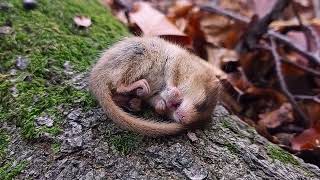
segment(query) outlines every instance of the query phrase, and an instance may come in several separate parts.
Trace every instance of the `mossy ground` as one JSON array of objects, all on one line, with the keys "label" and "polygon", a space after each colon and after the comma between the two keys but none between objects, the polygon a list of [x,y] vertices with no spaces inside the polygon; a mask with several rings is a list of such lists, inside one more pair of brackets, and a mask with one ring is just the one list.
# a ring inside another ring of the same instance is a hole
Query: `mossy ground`
[{"label": "mossy ground", "polygon": [[140,143],[142,142],[143,137],[133,133],[122,133],[108,137],[111,144],[120,154],[125,155],[126,155],[132,152],[138,148]]},{"label": "mossy ground", "polygon": [[[7,2],[13,6],[7,10],[0,10],[0,26],[8,25],[12,26],[12,33],[7,35],[0,36],[0,64],[1,68],[0,89],[0,121],[14,122],[22,128],[23,137],[30,139],[37,137],[42,132],[48,132],[54,135],[60,132],[59,121],[62,117],[58,110],[58,105],[71,106],[79,104],[85,107],[90,107],[95,103],[88,92],[76,89],[69,85],[64,83],[65,77],[63,73],[63,64],[67,61],[71,62],[75,72],[80,72],[87,71],[97,58],[97,56],[101,50],[127,34],[127,30],[111,16],[111,14],[96,0],[91,1],[81,0],[58,0],[53,2],[49,0],[43,0],[39,1],[38,8],[31,11],[27,11],[23,9],[21,0],[7,0]],[[77,15],[83,15],[91,17],[93,25],[87,29],[78,29],[73,24],[73,17]],[[13,76],[9,74],[10,69],[14,68],[16,60],[18,56],[26,57],[30,62],[28,68],[23,71],[18,71],[17,75]],[[55,121],[55,125],[51,128],[44,127],[40,128],[35,128],[35,118],[48,113]],[[18,96],[15,98],[9,90],[15,86],[18,91]]]},{"label": "mossy ground", "polygon": [[274,145],[268,145],[267,148],[267,152],[269,156],[273,159],[276,159],[286,164],[289,163],[295,165],[299,165],[300,163],[289,153],[285,151],[279,147],[278,147]]},{"label": "mossy ground", "polygon": [[5,152],[7,148],[9,141],[9,137],[5,131],[0,129],[0,161],[2,160],[5,155],[6,152]]},{"label": "mossy ground", "polygon": [[[11,34],[0,34],[0,123],[6,122],[21,127],[22,136],[26,139],[33,139],[38,137],[42,133],[49,133],[54,136],[61,131],[61,121],[63,115],[59,107],[70,108],[74,106],[81,106],[85,108],[89,108],[97,104],[86,90],[78,90],[68,83],[66,83],[68,79],[64,72],[63,64],[67,61],[71,63],[74,73],[81,73],[89,70],[92,64],[96,62],[99,52],[124,36],[128,35],[127,29],[112,17],[112,16],[98,0],[55,0],[57,1],[44,0],[38,1],[38,7],[33,10],[24,10],[21,0],[2,0],[1,3],[9,5],[7,9],[0,9],[0,26],[10,26],[12,30]],[[20,172],[24,168],[25,163],[21,162],[12,167],[12,162],[5,162],[0,169],[0,179],[10,179]],[[73,17],[77,15],[82,15],[90,17],[92,21],[92,25],[86,29],[78,29],[73,23]],[[43,115],[49,115],[54,121],[54,127],[37,127],[35,123],[36,118]],[[27,58],[29,62],[27,69],[23,70],[17,70],[16,74],[9,73],[15,68],[16,60],[19,56]],[[5,156],[9,136],[0,130],[0,156]],[[18,95],[14,96],[11,90],[14,86],[17,89]],[[52,145],[54,151],[59,151],[59,144]]]}]

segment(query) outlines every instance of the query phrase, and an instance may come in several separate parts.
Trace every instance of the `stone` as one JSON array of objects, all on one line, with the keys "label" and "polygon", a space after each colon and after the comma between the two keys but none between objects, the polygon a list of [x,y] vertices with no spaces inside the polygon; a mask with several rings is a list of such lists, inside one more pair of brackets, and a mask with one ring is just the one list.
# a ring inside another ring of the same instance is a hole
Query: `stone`
[{"label": "stone", "polygon": [[23,7],[28,10],[31,10],[36,8],[38,3],[37,4],[37,0],[23,0]]},{"label": "stone", "polygon": [[191,180],[202,180],[206,178],[207,178],[208,174],[208,171],[206,169],[199,167],[195,167],[196,166],[186,169],[183,170],[184,174]]},{"label": "stone", "polygon": [[12,86],[14,87],[10,88],[10,91],[13,97],[18,97],[19,96],[19,92],[16,86]]},{"label": "stone", "polygon": [[78,120],[81,114],[81,109],[80,108],[78,109],[73,110],[68,114],[67,118],[70,120],[73,120],[74,121]]},{"label": "stone", "polygon": [[78,148],[83,146],[83,140],[81,136],[76,136],[78,137],[68,138],[67,140],[68,144],[72,147],[74,148]]},{"label": "stone", "polygon": [[5,35],[13,33],[12,32],[12,28],[9,26],[1,26],[0,29],[0,35],[2,34]]},{"label": "stone", "polygon": [[64,73],[69,76],[73,75],[73,73],[74,75],[73,68],[70,61],[65,61],[65,63],[63,65],[64,69]]},{"label": "stone", "polygon": [[1,2],[0,3],[0,11],[10,11],[8,10],[12,9],[13,5],[9,3]]},{"label": "stone", "polygon": [[188,132],[187,135],[189,139],[193,142],[198,141],[198,139],[195,133],[193,132]]},{"label": "stone", "polygon": [[54,122],[52,118],[47,115],[43,116],[36,118],[36,121],[37,125],[42,126],[52,127]]},{"label": "stone", "polygon": [[28,67],[29,63],[29,60],[27,58],[20,56],[16,59],[16,67],[20,70],[24,70]]}]

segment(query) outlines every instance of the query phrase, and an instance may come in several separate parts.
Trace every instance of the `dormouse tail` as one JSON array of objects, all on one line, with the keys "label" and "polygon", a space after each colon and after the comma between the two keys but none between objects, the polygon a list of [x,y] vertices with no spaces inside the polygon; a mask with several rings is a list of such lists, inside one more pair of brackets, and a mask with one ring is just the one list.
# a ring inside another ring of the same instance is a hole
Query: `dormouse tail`
[{"label": "dormouse tail", "polygon": [[128,130],[136,132],[144,135],[156,137],[157,136],[173,135],[181,132],[186,129],[180,124],[178,123],[170,123],[156,122],[141,118],[136,117],[125,112],[120,107],[116,105],[112,99],[111,92],[106,79],[103,75],[96,73],[92,73],[90,77],[90,89],[99,102],[108,117],[112,119],[115,123]]}]

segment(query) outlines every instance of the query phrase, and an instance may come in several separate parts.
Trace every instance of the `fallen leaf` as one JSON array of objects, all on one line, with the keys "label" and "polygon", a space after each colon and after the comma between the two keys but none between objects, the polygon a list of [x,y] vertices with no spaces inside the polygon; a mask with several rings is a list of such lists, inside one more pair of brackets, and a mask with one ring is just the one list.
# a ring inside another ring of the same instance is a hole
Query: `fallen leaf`
[{"label": "fallen leaf", "polygon": [[173,6],[171,6],[168,10],[167,16],[171,19],[173,18],[186,17],[191,9],[192,9],[193,5],[190,1],[184,0],[178,0],[180,1],[176,1]]},{"label": "fallen leaf", "polygon": [[316,128],[320,131],[320,103],[315,102],[311,100],[312,101],[304,102],[304,104],[303,108],[305,109],[306,113],[312,122],[311,121],[312,126]]},{"label": "fallen leaf", "polygon": [[129,14],[131,22],[136,24],[141,30],[145,36],[171,36],[183,38],[187,38],[187,36],[168,20],[166,16],[157,10],[152,7],[149,3],[143,2],[138,2],[134,4],[134,11],[130,13]]},{"label": "fallen leaf", "polygon": [[80,27],[86,27],[86,28],[90,26],[92,23],[90,18],[85,16],[75,16],[73,19],[75,24]]},{"label": "fallen leaf", "polygon": [[299,151],[309,149],[313,149],[317,147],[320,147],[320,131],[317,129],[313,128],[309,128],[297,136],[293,138],[292,142],[291,140],[292,145],[292,149],[295,150]]},{"label": "fallen leaf", "polygon": [[287,103],[284,103],[280,108],[273,111],[258,115],[261,120],[258,123],[262,126],[269,128],[276,128],[283,124],[284,123],[289,123],[294,121],[293,113],[291,104]]},{"label": "fallen leaf", "polygon": [[253,5],[254,13],[257,14],[259,18],[264,17],[272,8],[276,1],[277,0],[253,0]]},{"label": "fallen leaf", "polygon": [[209,46],[211,47],[207,47],[208,55],[208,62],[212,64],[217,67],[222,67],[228,63],[231,62],[238,62],[239,57],[236,51],[224,48],[217,48],[213,47]]}]

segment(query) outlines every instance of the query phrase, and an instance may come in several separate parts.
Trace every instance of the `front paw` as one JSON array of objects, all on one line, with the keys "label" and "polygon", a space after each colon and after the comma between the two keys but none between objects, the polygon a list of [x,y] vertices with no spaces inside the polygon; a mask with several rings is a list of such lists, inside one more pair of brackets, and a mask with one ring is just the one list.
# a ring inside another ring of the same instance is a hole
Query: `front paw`
[{"label": "front paw", "polygon": [[166,104],[164,100],[162,99],[160,100],[156,103],[155,110],[158,114],[162,115],[165,114],[166,110]]},{"label": "front paw", "polygon": [[136,95],[140,97],[148,96],[149,95],[151,91],[150,87],[148,83],[145,79],[143,79],[139,81],[139,85],[140,85],[136,90]]}]

